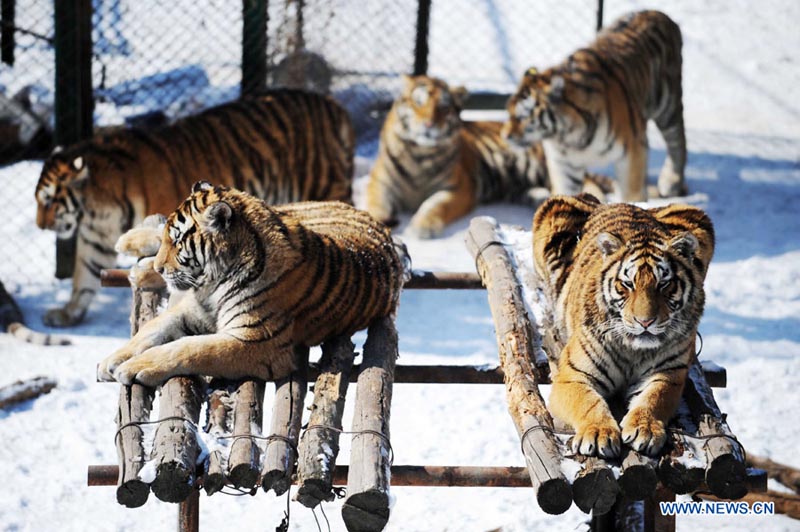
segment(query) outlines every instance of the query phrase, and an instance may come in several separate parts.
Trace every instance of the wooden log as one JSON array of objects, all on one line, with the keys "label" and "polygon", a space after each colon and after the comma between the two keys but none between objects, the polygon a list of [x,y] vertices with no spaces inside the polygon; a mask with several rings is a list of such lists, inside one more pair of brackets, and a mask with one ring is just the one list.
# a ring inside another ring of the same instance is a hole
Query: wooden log
[{"label": "wooden log", "polygon": [[[747,494],[739,500],[746,502],[751,506],[756,502],[763,503],[770,503],[774,504],[774,512],[778,514],[783,514],[794,519],[800,519],[800,496],[792,494],[770,490],[765,493],[757,493],[751,492]],[[708,493],[698,493],[697,496],[702,499],[712,501],[726,501],[727,499],[720,498]]]},{"label": "wooden log", "polygon": [[656,469],[659,462],[655,459],[642,454],[631,449],[627,449],[623,457],[622,461],[620,474],[618,480],[622,494],[627,498],[634,501],[641,501],[653,496],[655,492],[658,480]]},{"label": "wooden log", "polygon": [[276,381],[270,429],[270,439],[267,444],[262,472],[262,486],[265,491],[274,490],[279,497],[289,489],[293,481],[294,465],[297,458],[297,447],[302,419],[305,397],[307,390],[307,363],[309,351],[307,347],[296,347],[297,359],[300,365],[296,371],[287,377]]},{"label": "wooden log", "polygon": [[145,387],[140,385],[128,386],[122,385],[120,390],[116,420],[118,429],[115,440],[120,467],[116,494],[117,502],[129,508],[139,507],[145,504],[149,496],[150,488],[146,482],[138,477],[146,459],[143,443],[143,431],[139,423],[145,422],[149,420],[152,403],[152,392]]},{"label": "wooden log", "polygon": [[800,470],[787,465],[775,462],[768,458],[755,455],[748,453],[746,460],[748,466],[762,469],[768,472],[769,476],[800,495]]},{"label": "wooden log", "polygon": [[314,508],[321,502],[334,500],[332,476],[339,450],[339,439],[342,428],[342,419],[350,372],[352,367],[355,347],[349,336],[341,336],[323,344],[319,375],[315,381],[313,402],[307,428],[300,441],[299,447],[298,468],[299,488],[295,499],[308,508]]},{"label": "wooden log", "polygon": [[684,494],[696,491],[705,480],[705,472],[707,467],[706,456],[702,449],[698,444],[699,440],[685,436],[685,434],[692,435],[697,434],[697,427],[692,417],[685,399],[682,398],[675,415],[671,421],[669,427],[670,438],[668,442],[668,451],[662,455],[657,470],[659,480],[676,494]]},{"label": "wooden log", "polygon": [[[436,272],[417,270],[412,270],[410,279],[403,286],[407,289],[482,289],[483,287],[480,277],[475,272]],[[106,287],[130,287],[129,272],[123,269],[103,269],[101,273],[101,286]],[[149,289],[157,289],[164,286],[163,280],[148,286]]]},{"label": "wooden log", "polygon": [[233,395],[233,436],[228,464],[228,478],[235,487],[249,489],[257,485],[259,480],[261,467],[260,460],[260,450],[252,436],[260,436],[263,420],[264,382],[250,379],[242,382],[238,385]]},{"label": "wooden log", "polygon": [[206,418],[205,430],[211,438],[215,438],[217,445],[209,448],[209,454],[206,464],[205,474],[203,480],[203,488],[209,496],[221,490],[225,484],[225,473],[227,458],[225,450],[228,444],[227,438],[231,433],[232,428],[230,417],[232,406],[231,392],[227,381],[213,380],[210,386],[212,390],[208,397],[208,404]]},{"label": "wooden log", "polygon": [[25,381],[18,380],[11,384],[0,388],[0,408],[7,408],[28,400],[34,399],[40,396],[48,393],[57,386],[56,380],[43,376],[39,376]]},{"label": "wooden log", "polygon": [[362,369],[358,381],[352,430],[353,432],[347,488],[348,495],[342,506],[342,516],[348,531],[381,531],[389,520],[389,493],[391,478],[390,414],[395,361],[398,355],[397,334],[394,323],[394,316],[389,316],[373,322],[368,329],[368,336],[363,349]]},{"label": "wooden log", "polygon": [[546,513],[557,514],[565,512],[572,503],[572,488],[561,470],[561,454],[553,433],[553,421],[538,390],[539,376],[532,366],[533,350],[531,324],[524,306],[520,286],[512,269],[510,257],[504,247],[499,244],[498,225],[492,218],[480,217],[472,219],[466,238],[467,248],[475,259],[481,277],[487,289],[490,307],[495,325],[500,361],[504,374],[507,401],[510,414],[520,436],[522,449],[535,491],[538,504]]},{"label": "wooden log", "polygon": [[603,515],[610,511],[614,505],[620,490],[619,485],[611,468],[603,459],[595,457],[576,456],[575,459],[583,463],[583,467],[577,474],[572,484],[572,495],[575,503],[583,512],[595,515]]},{"label": "wooden log", "polygon": [[196,464],[199,453],[197,426],[201,403],[201,383],[199,379],[187,377],[173,377],[162,386],[159,399],[159,424],[155,434],[153,451],[150,459],[155,462],[155,478],[150,487],[156,497],[165,502],[182,502],[194,491],[196,480]]},{"label": "wooden log", "polygon": [[747,493],[746,480],[746,469],[743,449],[730,429],[714,398],[711,390],[704,378],[700,364],[693,363],[690,367],[683,395],[698,427],[697,436],[704,440],[702,447],[706,455],[707,468],[705,476],[706,483],[713,494],[719,497],[733,499],[741,498]]}]

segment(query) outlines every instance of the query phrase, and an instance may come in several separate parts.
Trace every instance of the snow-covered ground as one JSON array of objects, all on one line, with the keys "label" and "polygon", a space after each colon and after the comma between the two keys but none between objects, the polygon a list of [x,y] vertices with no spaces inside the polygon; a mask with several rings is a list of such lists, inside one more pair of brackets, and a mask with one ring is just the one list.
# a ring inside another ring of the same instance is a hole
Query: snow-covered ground
[{"label": "snow-covered ground", "polygon": [[[687,173],[692,202],[707,208],[717,228],[717,251],[707,279],[708,307],[700,329],[705,343],[702,356],[728,367],[728,388],[715,393],[721,408],[729,414],[730,425],[749,451],[798,466],[797,400],[800,383],[800,124],[799,3],[789,0],[754,2],[726,0],[653,2],[606,0],[606,21],[632,8],[655,7],[665,11],[681,24],[684,36],[684,88],[690,155]],[[117,386],[94,383],[95,363],[126,340],[130,298],[126,290],[107,289],[93,305],[85,323],[70,331],[74,347],[36,348],[0,335],[0,385],[42,374],[58,379],[59,387],[47,395],[0,414],[0,527],[4,530],[170,530],[175,524],[176,507],[152,500],[141,510],[128,510],[116,505],[112,488],[86,488],[86,465],[115,463],[114,416]],[[392,413],[392,442],[397,464],[523,465],[518,439],[505,407],[503,387],[482,385],[396,385]],[[547,516],[538,509],[530,489],[394,488],[395,503],[388,531],[582,530],[588,517],[575,508],[561,516]],[[408,291],[403,295],[398,320],[402,363],[496,363],[496,344],[484,291]],[[0,170],[0,190],[24,192],[3,195],[2,249],[27,263],[23,273],[7,257],[0,265],[0,277],[16,297],[31,324],[43,330],[38,318],[48,307],[67,298],[69,283],[52,281],[52,234],[39,232],[34,225],[33,189],[40,168],[37,163],[23,163]],[[261,493],[255,498],[201,497],[201,519],[203,529],[272,529],[279,523],[286,501]],[[451,226],[443,237],[429,242],[406,238],[416,268],[467,272],[475,267],[462,243],[467,219]],[[781,516],[753,517],[678,517],[679,530],[800,530],[800,524]],[[495,205],[480,208],[475,214],[489,214],[506,223],[529,227],[532,214],[527,208]],[[317,530],[312,512],[293,502],[291,530]],[[655,132],[651,138],[650,176],[654,178],[664,157],[663,144]],[[508,22],[525,2],[476,2],[472,5],[496,5]],[[324,506],[333,530],[343,530],[337,502]],[[346,462],[350,448],[344,437],[340,457]],[[589,11],[595,2],[570,2]],[[458,76],[443,67],[433,75]]]}]

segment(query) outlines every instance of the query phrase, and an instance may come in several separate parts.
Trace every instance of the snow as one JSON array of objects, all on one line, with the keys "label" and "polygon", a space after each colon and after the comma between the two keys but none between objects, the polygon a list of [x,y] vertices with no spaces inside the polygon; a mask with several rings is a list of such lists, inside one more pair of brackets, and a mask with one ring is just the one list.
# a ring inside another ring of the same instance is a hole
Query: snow
[{"label": "snow", "polygon": [[[692,203],[707,209],[716,226],[717,250],[707,278],[707,309],[700,328],[704,341],[702,357],[727,367],[729,388],[714,391],[729,424],[749,452],[798,466],[797,391],[800,387],[800,107],[799,31],[800,3],[784,0],[749,2],[743,0],[659,1],[645,5],[664,10],[681,25],[684,37],[684,97],[690,155],[687,173]],[[95,382],[95,366],[100,359],[122,345],[129,333],[127,289],[104,289],[82,325],[69,330],[74,346],[37,348],[0,334],[0,385],[40,375],[55,377],[60,385],[49,394],[0,413],[0,476],[8,487],[0,499],[0,527],[4,530],[51,530],[54,524],[64,531],[172,529],[176,508],[151,498],[143,509],[129,510],[116,504],[112,488],[87,488],[86,467],[90,464],[113,464],[117,459],[114,444],[117,386]],[[479,465],[524,465],[518,437],[506,409],[503,386],[400,384],[394,387],[391,432],[396,464]],[[431,72],[475,88],[514,88],[511,78],[531,62],[541,37],[524,32],[513,15],[529,3],[522,0],[471,1],[462,9],[480,18],[444,19],[437,1],[432,12]],[[493,488],[392,488],[395,503],[387,531],[446,530],[583,530],[589,518],[574,507],[562,516],[548,516],[539,510],[530,490]],[[496,364],[495,334],[484,291],[408,291],[402,295],[398,318],[401,364]],[[0,190],[6,191],[0,211],[5,215],[0,236],[10,260],[0,261],[0,277],[20,304],[31,326],[45,331],[38,318],[50,306],[67,301],[69,282],[52,280],[53,235],[35,229],[33,190],[41,165],[27,162],[0,170]],[[279,524],[287,500],[262,493],[255,498],[215,496],[211,502],[202,496],[200,520],[204,529],[264,529]],[[420,241],[405,233],[408,216],[398,230],[410,249],[415,269],[475,271],[463,241],[468,219],[454,223],[438,240]],[[718,516],[679,516],[678,530],[798,530],[797,522],[781,516],[741,517]],[[475,46],[496,56],[495,64],[456,52],[437,28],[450,24],[465,26],[477,20]],[[198,101],[228,93],[220,72],[231,65],[216,55],[203,62],[211,86],[189,95]],[[518,205],[481,206],[473,215],[491,215],[504,224],[530,227],[532,211]],[[592,38],[563,30],[564,19],[539,3],[568,50]],[[169,68],[184,68],[197,62],[197,40],[181,43]],[[651,129],[649,171],[653,181],[665,157],[661,137]],[[292,502],[291,530],[317,530],[312,513]],[[626,11],[646,7],[642,0],[605,1],[606,21]],[[574,1],[558,3],[565,13],[578,13],[591,24],[594,3]],[[36,78],[35,71],[9,78],[3,70],[0,79],[12,92]],[[492,24],[510,24],[508,47],[495,42],[500,35],[484,24],[487,16]],[[325,505],[333,530],[343,530],[339,501]],[[344,418],[345,430],[351,423],[355,386],[349,389]],[[406,27],[384,33],[388,42],[414,36]],[[351,438],[342,436],[339,462],[348,463]],[[149,19],[166,35],[170,12]],[[356,181],[357,202],[363,201],[364,178]],[[359,159],[359,175],[366,175],[370,160]],[[109,59],[109,72],[120,72],[114,58]],[[518,246],[525,243],[526,233],[517,231]],[[541,56],[541,66],[559,58]],[[353,45],[350,35],[337,46]],[[135,51],[147,43],[131,42]],[[156,73],[140,70],[137,77]],[[371,16],[384,19],[370,7]]]}]

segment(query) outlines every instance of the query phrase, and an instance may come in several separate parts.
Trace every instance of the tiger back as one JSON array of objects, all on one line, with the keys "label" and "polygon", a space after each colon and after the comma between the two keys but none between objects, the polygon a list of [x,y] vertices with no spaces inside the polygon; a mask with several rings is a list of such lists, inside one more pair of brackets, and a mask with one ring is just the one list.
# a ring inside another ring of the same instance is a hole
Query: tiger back
[{"label": "tiger back", "polygon": [[646,126],[649,119],[654,120],[666,143],[667,156],[658,179],[658,193],[662,196],[686,195],[684,172],[687,156],[682,99],[682,39],[679,26],[666,15],[657,11],[642,11],[625,15],[600,32],[592,44],[573,53],[562,63],[542,71],[532,68],[525,73],[517,90],[508,101],[509,118],[503,129],[503,135],[510,141],[524,145],[542,141],[554,194],[575,194],[580,192],[587,167],[613,163],[619,182],[619,195],[623,201],[644,201],[648,195],[646,187],[648,148]]},{"label": "tiger back", "polygon": [[116,257],[114,245],[120,235],[150,214],[170,212],[180,203],[198,175],[208,176],[214,183],[239,188],[272,204],[311,200],[337,200],[350,202],[354,151],[354,134],[347,112],[330,97],[286,89],[222,105],[149,132],[127,129],[96,137],[55,154],[46,161],[36,189],[37,224],[40,228],[55,230],[59,238],[69,238],[77,232],[77,247],[72,296],[65,307],[48,311],[44,321],[51,326],[68,326],[81,321],[99,285],[100,269],[113,267]]},{"label": "tiger back", "polygon": [[543,150],[539,145],[523,150],[511,150],[500,136],[501,122],[465,122],[459,117],[467,92],[461,87],[450,87],[440,79],[424,76],[405,76],[403,90],[390,111],[382,128],[378,156],[370,175],[367,191],[367,211],[384,223],[395,223],[398,212],[414,212],[410,229],[425,238],[438,235],[446,225],[472,211],[478,203],[506,200],[530,203],[548,187]]},{"label": "tiger back", "polygon": [[176,374],[198,374],[228,378],[256,377],[269,380],[284,377],[296,367],[293,345],[313,346],[331,338],[365,328],[375,320],[395,312],[405,271],[388,229],[365,213],[341,202],[303,202],[274,207],[244,192],[199,182],[190,197],[168,218],[153,266],[164,277],[171,291],[186,291],[181,301],[144,326],[130,342],[100,364],[99,378],[155,385]]},{"label": "tiger back", "polygon": [[[553,196],[538,209],[533,224],[533,247],[535,270],[543,282],[554,316],[554,332],[565,346],[561,353],[549,353],[554,382],[549,402],[552,413],[574,427],[573,450],[587,455],[618,456],[621,442],[649,455],[658,452],[666,440],[665,426],[676,410],[688,369],[694,355],[695,339],[705,300],[703,283],[714,248],[714,229],[706,213],[695,207],[680,204],[646,210],[629,204],[600,205],[593,197],[583,194],[576,197]],[[611,397],[621,397],[628,403],[627,412],[618,425],[607,403]]]}]

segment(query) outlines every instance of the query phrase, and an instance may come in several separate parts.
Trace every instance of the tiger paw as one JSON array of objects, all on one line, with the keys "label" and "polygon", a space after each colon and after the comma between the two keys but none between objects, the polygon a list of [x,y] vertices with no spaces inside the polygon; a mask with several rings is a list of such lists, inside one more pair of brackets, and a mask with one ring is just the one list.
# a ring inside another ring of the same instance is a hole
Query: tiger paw
[{"label": "tiger paw", "polygon": [[413,218],[408,228],[408,232],[412,235],[420,239],[430,239],[438,237],[442,232],[444,228],[444,223],[437,221],[427,222],[429,221],[420,221]]},{"label": "tiger paw", "polygon": [[115,381],[114,372],[122,364],[134,356],[134,352],[125,346],[107,357],[100,362],[97,367],[97,374],[96,376],[98,381]]},{"label": "tiger paw", "polygon": [[43,316],[42,320],[45,325],[52,327],[68,327],[76,325],[82,321],[84,314],[83,312],[76,315],[69,312],[67,307],[49,309]]},{"label": "tiger paw", "polygon": [[621,450],[620,437],[620,429],[613,419],[609,419],[606,423],[592,423],[576,427],[576,432],[572,439],[572,451],[575,453],[589,456],[598,455],[604,458],[611,458],[619,456]]},{"label": "tiger paw", "polygon": [[652,456],[659,452],[663,446],[666,440],[666,431],[663,422],[654,418],[651,414],[645,411],[636,409],[628,412],[621,422],[622,434],[622,442],[636,451]]},{"label": "tiger paw", "polygon": [[128,360],[117,367],[113,372],[113,376],[115,380],[123,384],[129,385],[134,383],[138,383],[147,386],[154,387],[162,383],[172,376],[176,375],[175,368],[168,364],[165,364],[162,356],[157,348],[151,348],[143,353]]}]

